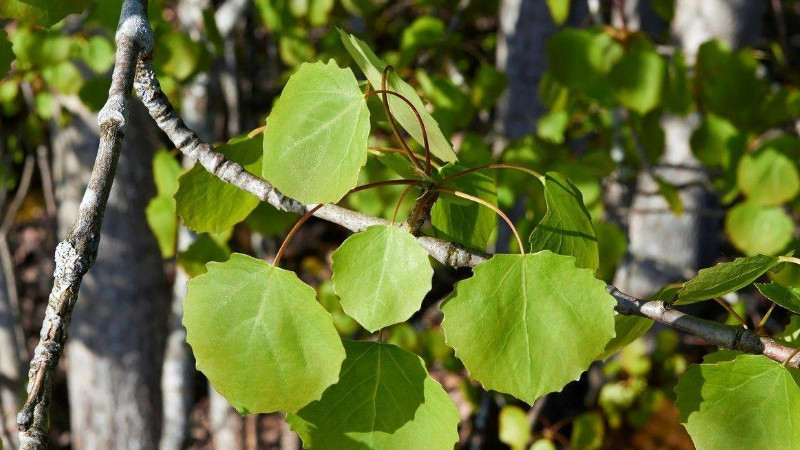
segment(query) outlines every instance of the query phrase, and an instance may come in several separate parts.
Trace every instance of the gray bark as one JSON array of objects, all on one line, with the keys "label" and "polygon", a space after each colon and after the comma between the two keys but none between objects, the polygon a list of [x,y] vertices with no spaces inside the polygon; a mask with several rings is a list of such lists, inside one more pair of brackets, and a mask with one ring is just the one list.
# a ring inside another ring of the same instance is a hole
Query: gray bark
[{"label": "gray bark", "polygon": [[[634,296],[646,297],[668,283],[691,277],[701,268],[712,264],[718,249],[717,237],[720,219],[720,211],[713,196],[702,185],[681,190],[681,196],[686,212],[679,217],[671,213],[665,200],[659,195],[646,194],[657,191],[657,187],[650,173],[641,173],[628,217],[628,231],[630,242],[627,256],[617,271],[614,282],[617,287]],[[708,39],[720,39],[734,46],[750,44],[758,41],[764,4],[761,0],[677,0],[675,16],[671,31],[676,46],[686,53],[688,61],[693,62],[699,46]],[[666,114],[661,121],[665,134],[665,150],[659,165],[652,168],[654,173],[673,184],[682,184],[704,181],[707,177],[699,163],[692,155],[689,139],[699,120],[695,113],[683,118]]]},{"label": "gray bark", "polygon": [[13,448],[16,444],[16,414],[19,408],[21,380],[22,373],[15,329],[15,316],[12,310],[12,305],[6,283],[5,264],[0,264],[0,350],[0,401],[0,439],[4,448]]},{"label": "gray bark", "polygon": [[[132,101],[116,182],[111,190],[102,228],[101,241],[95,266],[85,277],[73,318],[72,340],[68,352],[68,383],[70,399],[73,449],[111,448],[157,449],[161,431],[162,403],[160,380],[169,302],[162,261],[158,247],[145,219],[144,208],[155,193],[150,162],[156,149],[161,146],[153,127],[140,103]],[[73,105],[73,119],[67,127],[54,133],[53,143],[56,156],[56,179],[59,198],[59,227],[63,234],[74,219],[99,140],[99,131],[92,114]]]}]

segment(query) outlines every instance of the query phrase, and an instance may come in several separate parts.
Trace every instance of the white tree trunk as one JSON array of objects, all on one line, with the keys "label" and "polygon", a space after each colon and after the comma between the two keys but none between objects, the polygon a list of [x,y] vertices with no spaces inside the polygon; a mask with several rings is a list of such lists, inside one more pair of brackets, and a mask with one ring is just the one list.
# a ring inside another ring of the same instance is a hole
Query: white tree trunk
[{"label": "white tree trunk", "polygon": [[[682,190],[680,196],[686,211],[679,217],[672,213],[662,196],[639,193],[657,191],[656,183],[648,173],[641,173],[628,217],[628,231],[630,242],[627,256],[616,272],[614,284],[628,294],[641,297],[649,296],[665,284],[691,277],[698,270],[713,263],[719,244],[717,240],[721,211],[712,195],[701,185]],[[687,60],[692,65],[700,45],[710,39],[720,39],[735,47],[756,42],[760,35],[764,4],[763,0],[677,0],[671,32],[676,45],[687,55]],[[699,121],[697,114],[681,117],[665,114],[661,121],[665,134],[665,149],[659,165],[654,168],[654,172],[672,184],[684,184],[703,180],[707,177],[703,169],[692,153],[689,140]]]}]

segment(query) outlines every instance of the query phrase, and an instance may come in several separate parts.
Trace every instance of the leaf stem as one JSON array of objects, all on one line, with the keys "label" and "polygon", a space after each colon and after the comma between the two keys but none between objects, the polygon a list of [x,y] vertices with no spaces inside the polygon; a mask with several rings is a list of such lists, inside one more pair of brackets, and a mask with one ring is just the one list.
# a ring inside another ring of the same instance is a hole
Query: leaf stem
[{"label": "leaf stem", "polygon": [[783,361],[782,365],[785,366],[796,356],[800,353],[800,348],[798,348],[788,357]]},{"label": "leaf stem", "polygon": [[731,315],[746,329],[748,328],[746,321],[734,310],[731,307],[727,302],[719,298],[714,297],[714,300],[719,304]]},{"label": "leaf stem", "polygon": [[500,216],[508,225],[511,229],[518,243],[521,255],[525,255],[524,245],[517,230],[508,216],[496,206],[485,200],[465,193],[460,191],[442,186],[434,188],[436,190],[450,193],[458,197],[466,199],[480,204],[492,210]]},{"label": "leaf stem", "polygon": [[778,257],[779,261],[784,262],[792,263],[795,264],[800,265],[800,258],[795,257],[786,255],[788,256],[780,256]]},{"label": "leaf stem", "polygon": [[[431,173],[431,155],[428,137],[426,127],[422,118],[419,112],[411,102],[406,98],[398,93],[396,93],[413,111],[419,123],[423,138],[426,160],[426,167],[425,171],[429,176]],[[387,91],[387,81],[389,72],[394,70],[391,65],[387,65],[384,69],[382,75],[382,89]],[[385,94],[383,94],[383,99],[386,109],[388,115],[390,115],[389,110],[389,105]]]},{"label": "leaf stem", "polygon": [[393,212],[391,223],[393,227],[394,225],[400,208],[404,199],[410,192],[414,188],[419,186],[409,185],[403,192],[399,198]]},{"label": "leaf stem", "polygon": [[465,175],[487,169],[509,169],[518,170],[527,173],[541,179],[542,176],[538,171],[521,166],[512,164],[500,163],[496,163],[494,164],[489,164],[466,170],[452,175],[445,178],[441,181],[442,184]]},{"label": "leaf stem", "polygon": [[776,306],[776,303],[772,302],[771,306],[769,308],[762,319],[761,319],[756,328],[756,330],[761,329],[766,323]]},{"label": "leaf stem", "polygon": [[[288,244],[302,225],[321,208],[325,204],[318,204],[310,209],[294,224],[281,245],[273,261],[272,265],[277,266]],[[410,180],[402,179],[400,180],[386,180],[359,186],[350,190],[346,195],[373,188],[395,185],[410,185],[411,187],[419,185],[421,181],[415,180]]]}]

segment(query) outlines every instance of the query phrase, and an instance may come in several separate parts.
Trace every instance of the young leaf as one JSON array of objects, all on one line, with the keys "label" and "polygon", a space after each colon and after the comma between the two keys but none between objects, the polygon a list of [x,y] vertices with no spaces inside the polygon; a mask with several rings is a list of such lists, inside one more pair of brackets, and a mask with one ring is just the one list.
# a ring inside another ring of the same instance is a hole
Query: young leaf
[{"label": "young leaf", "polygon": [[[197,164],[193,168],[179,178],[179,186],[175,195],[178,213],[187,227],[195,231],[215,233],[221,232],[244,220],[259,203],[259,199],[253,195],[221,180]],[[216,150],[231,160],[242,164],[248,172],[257,174],[261,172],[262,160],[261,155],[262,135],[251,138],[243,137],[233,139]]]},{"label": "young leaf", "polygon": [[205,233],[193,241],[186,250],[179,253],[178,258],[178,263],[190,277],[194,277],[208,272],[206,266],[211,261],[221,262],[225,261],[229,258],[231,253],[229,248],[223,243],[219,242]]},{"label": "young leaf", "polygon": [[[794,228],[793,221],[782,208],[774,206],[762,206],[746,201],[729,210],[725,219],[725,230],[734,246],[746,255],[767,254],[776,254],[784,250],[791,240]],[[764,230],[770,230],[766,234]]]},{"label": "young leaf", "polygon": [[796,369],[790,369],[761,355],[740,355],[733,360],[711,364],[692,365],[680,378],[675,389],[677,396],[676,405],[681,412],[683,422],[698,449],[728,449],[732,448],[751,449],[800,449],[800,435],[797,431],[800,426],[800,375]]},{"label": "young leaf", "polygon": [[183,323],[187,330],[187,341],[191,346],[197,361],[197,368],[205,374],[213,386],[241,413],[266,413],[280,410],[293,412],[322,396],[323,391],[336,382],[345,353],[331,317],[315,299],[315,291],[298,279],[294,273],[273,266],[264,261],[240,254],[233,254],[226,263],[208,263],[208,272],[189,281],[184,307]]},{"label": "young leaf", "polygon": [[[466,202],[462,199],[451,195],[440,195],[431,211],[431,221],[436,237],[457,242],[469,247],[483,250],[487,247],[489,240],[497,225],[497,216],[491,209],[473,202]],[[487,201],[493,204],[497,204],[495,181],[493,177],[485,173],[473,172],[448,182],[447,186]],[[437,175],[441,178],[463,171],[465,167],[458,164],[451,164],[444,167]]]},{"label": "young leaf", "polygon": [[699,271],[697,276],[684,284],[683,288],[679,291],[676,305],[684,305],[714,298],[736,291],[748,285],[781,262],[777,258],[761,255],[750,257],[738,258],[732,262],[719,264],[713,267],[703,269]]},{"label": "young leaf", "polygon": [[267,163],[263,165],[263,175],[283,193],[305,204],[337,202],[351,189],[356,186],[359,173],[367,158],[367,139],[370,131],[369,110],[351,69],[340,69],[332,59],[328,64],[320,63],[304,63],[289,80],[268,118],[264,138],[264,155]]},{"label": "young leaf", "polygon": [[544,194],[548,209],[543,219],[530,235],[531,251],[549,250],[555,253],[575,257],[578,268],[598,269],[599,264],[599,256],[597,240],[590,216],[583,203],[582,195],[578,188],[558,173],[550,172],[543,176]]},{"label": "young leaf", "polygon": [[[387,75],[387,89],[397,92],[409,100],[415,107],[421,116],[428,136],[431,153],[444,162],[452,162],[457,160],[455,153],[447,139],[442,133],[436,121],[427,111],[424,104],[413,87],[404,81],[393,71]],[[338,30],[345,47],[362,71],[374,89],[381,89],[382,74],[386,66],[363,41],[342,31]],[[422,132],[417,119],[412,110],[401,99],[389,95],[388,100],[391,111],[397,121],[421,146],[424,142]]]},{"label": "young leaf", "polygon": [[377,225],[348,237],[332,255],[332,281],[344,311],[370,332],[392,324],[405,321],[420,308],[423,298],[430,289],[433,270],[429,262],[427,253],[417,242],[414,236],[394,226]]},{"label": "young leaf", "polygon": [[463,362],[472,376],[487,388],[514,395],[530,404],[543,395],[560,389],[569,382],[576,379],[603,351],[606,345],[614,336],[614,300],[605,290],[605,284],[592,276],[591,270],[575,268],[574,258],[543,251],[535,254],[519,255],[498,254],[475,268],[473,277],[457,284],[456,295],[441,306],[445,316],[443,326],[447,342]]},{"label": "young leaf", "polygon": [[343,340],[347,356],[342,366],[340,380],[323,394],[321,399],[310,404],[294,414],[287,415],[287,420],[293,430],[299,434],[305,447],[330,450],[371,449],[413,449],[422,445],[425,449],[438,450],[452,449],[458,440],[459,413],[449,396],[439,384],[427,374],[423,361],[417,356],[393,345],[375,342]]},{"label": "young leaf", "polygon": [[764,284],[756,283],[755,286],[763,295],[784,308],[796,314],[800,314],[800,289],[791,287],[787,287],[773,282],[774,283]]}]

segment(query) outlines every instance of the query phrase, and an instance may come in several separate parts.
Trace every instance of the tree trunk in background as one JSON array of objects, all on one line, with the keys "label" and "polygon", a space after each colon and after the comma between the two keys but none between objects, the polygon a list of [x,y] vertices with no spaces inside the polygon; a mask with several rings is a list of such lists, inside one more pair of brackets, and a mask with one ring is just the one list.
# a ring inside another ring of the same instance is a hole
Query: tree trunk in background
[{"label": "tree trunk in background", "polygon": [[[614,282],[624,292],[641,297],[649,296],[665,284],[690,277],[698,270],[713,263],[718,249],[719,209],[713,196],[703,187],[698,186],[682,190],[680,194],[686,211],[681,217],[671,213],[665,200],[660,195],[647,195],[642,192],[657,192],[657,186],[649,174],[641,173],[628,218],[628,232],[630,243],[626,259],[619,267]],[[735,47],[754,43],[760,35],[764,4],[763,0],[677,0],[671,32],[675,45],[687,55],[687,62],[692,66],[699,46],[709,39],[720,39]],[[665,133],[665,150],[659,165],[654,168],[654,172],[672,184],[680,184],[702,180],[708,176],[692,154],[689,139],[699,120],[697,113],[682,117],[665,114],[661,122]]]},{"label": "tree trunk in background", "polygon": [[[118,169],[105,214],[97,261],[84,279],[72,321],[70,344],[67,349],[68,379],[71,413],[71,429],[74,449],[154,449],[158,447],[162,418],[161,374],[169,304],[168,290],[159,249],[145,219],[145,207],[154,194],[151,163],[154,152],[161,145],[154,124],[139,101],[133,101]],[[60,203],[58,214],[61,235],[73,221],[93,163],[99,139],[95,116],[79,105],[71,105],[72,119],[67,128],[53,130],[53,146],[56,157],[55,174]]]},{"label": "tree trunk in background", "polygon": [[0,264],[0,350],[0,401],[0,439],[4,448],[12,448],[16,446],[16,414],[20,406],[20,396],[22,372],[20,364],[20,356],[18,352],[19,344],[15,330],[16,315],[12,312],[11,296],[8,290],[3,264]]}]

